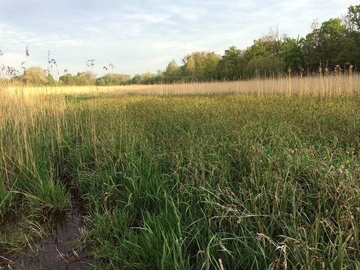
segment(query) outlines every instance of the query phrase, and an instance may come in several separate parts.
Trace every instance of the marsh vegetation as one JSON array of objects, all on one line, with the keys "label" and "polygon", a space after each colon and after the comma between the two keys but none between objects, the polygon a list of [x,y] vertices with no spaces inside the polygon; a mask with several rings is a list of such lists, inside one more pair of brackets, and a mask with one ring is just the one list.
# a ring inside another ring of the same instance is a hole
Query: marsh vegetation
[{"label": "marsh vegetation", "polygon": [[[133,87],[117,89],[88,87],[87,93],[65,92],[65,88],[43,88],[1,87],[0,120],[0,268],[9,269],[26,268],[30,260],[37,267],[61,266],[104,269],[356,269],[360,267],[359,223],[360,219],[360,159],[359,154],[360,114],[359,77],[345,76],[259,80],[228,83],[161,85],[138,89]],[[50,238],[55,240],[52,246],[56,259],[42,259]],[[67,228],[72,231],[65,245],[62,236]]]}]

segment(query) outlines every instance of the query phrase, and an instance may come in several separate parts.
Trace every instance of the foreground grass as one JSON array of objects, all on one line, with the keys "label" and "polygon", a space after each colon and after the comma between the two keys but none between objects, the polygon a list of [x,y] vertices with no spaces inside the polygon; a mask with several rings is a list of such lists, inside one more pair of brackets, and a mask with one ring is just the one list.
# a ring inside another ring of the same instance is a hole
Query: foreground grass
[{"label": "foreground grass", "polygon": [[17,251],[35,235],[26,235],[24,227],[33,226],[37,216],[65,210],[72,206],[68,194],[70,186],[78,189],[87,210],[86,225],[79,244],[98,260],[94,268],[103,269],[353,269],[360,267],[359,225],[360,219],[360,165],[359,152],[360,116],[359,111],[360,97],[356,95],[324,97],[311,97],[268,95],[193,95],[189,96],[126,96],[114,98],[85,98],[43,97],[42,102],[10,100],[2,105],[1,141],[1,155],[0,210],[3,215],[10,211],[23,213],[25,221],[12,231],[22,232],[16,236],[10,233],[0,236],[0,253]]}]

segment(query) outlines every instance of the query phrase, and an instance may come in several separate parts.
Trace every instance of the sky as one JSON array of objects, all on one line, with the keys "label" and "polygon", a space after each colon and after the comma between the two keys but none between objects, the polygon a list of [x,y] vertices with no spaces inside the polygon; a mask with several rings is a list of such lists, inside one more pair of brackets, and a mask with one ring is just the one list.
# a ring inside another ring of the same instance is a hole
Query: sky
[{"label": "sky", "polygon": [[[258,39],[267,34],[276,27],[281,35],[285,34],[291,37],[304,37],[311,32],[311,23],[317,19],[320,24],[328,19],[345,16],[348,6],[360,4],[355,0],[300,0],[296,1],[272,0],[245,1],[227,0],[161,0],[117,0],[0,0],[0,65],[13,67],[21,71],[21,63],[25,61],[27,67],[36,66],[48,68],[48,56],[56,61],[58,71],[52,70],[56,77],[64,75],[64,69],[75,76],[78,72],[91,71],[99,77],[109,72],[133,75],[149,72],[154,73],[165,70],[168,63],[174,60],[181,66],[184,56],[196,51],[213,51],[221,55],[232,45],[240,49],[245,49],[253,44],[253,40]],[[88,66],[90,59],[94,59],[94,67]],[[25,53],[27,45],[29,56]],[[114,65],[113,70],[108,64]],[[103,67],[108,67],[107,72]]]}]

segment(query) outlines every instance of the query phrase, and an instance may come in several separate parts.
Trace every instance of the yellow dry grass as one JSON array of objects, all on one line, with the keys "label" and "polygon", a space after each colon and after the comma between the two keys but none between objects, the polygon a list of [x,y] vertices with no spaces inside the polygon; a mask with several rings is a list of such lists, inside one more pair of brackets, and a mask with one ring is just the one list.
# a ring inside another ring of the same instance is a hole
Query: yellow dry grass
[{"label": "yellow dry grass", "polygon": [[81,95],[85,94],[98,95],[132,95],[136,94],[147,95],[172,95],[195,94],[233,93],[238,94],[251,94],[262,95],[267,94],[296,95],[318,95],[323,96],[328,95],[351,94],[359,92],[360,86],[359,75],[342,75],[338,76],[310,77],[298,78],[300,77],[287,77],[268,79],[260,79],[244,81],[218,82],[196,83],[167,84],[149,85],[102,86],[58,86],[38,87],[16,86],[1,86],[2,93],[6,93],[18,96],[28,96],[51,95],[57,94],[64,95]]}]

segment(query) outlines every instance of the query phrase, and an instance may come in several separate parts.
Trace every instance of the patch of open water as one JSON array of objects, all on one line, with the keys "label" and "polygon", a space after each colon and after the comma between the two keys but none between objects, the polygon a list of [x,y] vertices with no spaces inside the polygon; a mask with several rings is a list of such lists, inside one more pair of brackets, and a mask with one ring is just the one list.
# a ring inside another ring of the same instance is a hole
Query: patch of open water
[{"label": "patch of open water", "polygon": [[[45,227],[51,218],[51,229],[44,229],[49,236],[38,240],[34,239],[34,244],[24,248],[24,252],[11,254],[0,254],[0,269],[24,269],[28,270],[51,269],[77,269],[82,270],[87,269],[91,269],[91,263],[95,263],[93,259],[87,256],[86,252],[78,250],[75,243],[79,238],[84,227],[83,217],[85,214],[78,199],[72,191],[71,198],[74,207],[69,211],[44,215],[43,222],[38,222]],[[18,219],[11,215],[2,219],[2,224],[7,223],[8,227],[16,226]],[[49,234],[46,230],[50,230]]]}]

